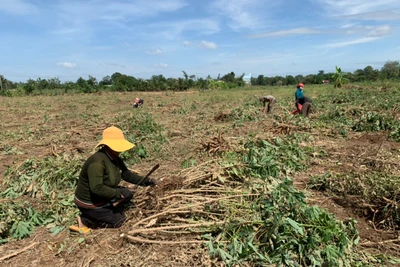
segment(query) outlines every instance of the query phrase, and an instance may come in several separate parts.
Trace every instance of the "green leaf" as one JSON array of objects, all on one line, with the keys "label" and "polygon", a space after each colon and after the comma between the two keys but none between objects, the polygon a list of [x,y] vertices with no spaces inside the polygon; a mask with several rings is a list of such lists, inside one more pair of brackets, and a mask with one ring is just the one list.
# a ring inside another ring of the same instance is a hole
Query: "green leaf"
[{"label": "green leaf", "polygon": [[58,226],[51,228],[50,231],[52,233],[55,235],[59,234],[60,232],[64,230],[64,227],[62,226]]},{"label": "green leaf", "polygon": [[287,222],[294,228],[296,232],[302,235],[304,235],[304,232],[302,227],[295,221],[289,218],[286,218]]}]

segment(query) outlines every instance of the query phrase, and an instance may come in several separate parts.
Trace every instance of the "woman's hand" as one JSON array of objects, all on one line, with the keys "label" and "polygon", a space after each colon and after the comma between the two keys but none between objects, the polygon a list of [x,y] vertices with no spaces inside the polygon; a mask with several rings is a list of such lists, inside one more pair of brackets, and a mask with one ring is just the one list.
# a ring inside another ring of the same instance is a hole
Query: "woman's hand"
[{"label": "woman's hand", "polygon": [[122,187],[118,189],[120,190],[119,191],[122,199],[127,199],[128,201],[133,198],[133,193],[127,188]]},{"label": "woman's hand", "polygon": [[151,178],[149,177],[147,182],[146,185],[149,186],[154,186],[158,184],[157,180],[153,178]]}]

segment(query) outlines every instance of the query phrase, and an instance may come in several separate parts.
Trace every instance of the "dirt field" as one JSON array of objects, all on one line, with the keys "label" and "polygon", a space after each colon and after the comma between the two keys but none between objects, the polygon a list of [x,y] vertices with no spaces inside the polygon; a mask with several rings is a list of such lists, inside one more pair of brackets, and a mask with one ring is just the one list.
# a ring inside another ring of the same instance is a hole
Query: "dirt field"
[{"label": "dirt field", "polygon": [[[104,128],[121,123],[115,119],[123,115],[135,117],[135,112],[149,113],[162,128],[167,140],[159,146],[149,146],[147,157],[130,168],[144,175],[156,162],[162,165],[153,176],[159,179],[164,178],[154,193],[164,199],[170,188],[178,189],[181,181],[173,179],[181,174],[184,162],[194,162],[207,165],[215,158],[204,150],[204,144],[219,136],[232,142],[252,135],[259,139],[306,131],[311,137],[303,146],[311,146],[326,152],[327,156],[311,158],[306,170],[292,174],[295,186],[307,193],[308,202],[327,209],[341,220],[354,218],[358,221],[357,228],[359,232],[361,249],[370,253],[400,257],[398,232],[376,228],[372,222],[350,204],[325,193],[309,189],[307,184],[311,176],[323,174],[330,171],[339,172],[374,170],[393,161],[392,175],[398,175],[397,160],[400,154],[400,143],[388,140],[387,133],[349,132],[345,138],[333,133],[330,129],[305,129],[278,120],[271,115],[257,113],[258,120],[248,120],[243,122],[224,120],[224,115],[248,102],[254,101],[254,95],[265,95],[272,92],[265,90],[246,90],[203,92],[193,91],[181,93],[167,92],[141,93],[140,97],[146,99],[142,110],[132,109],[132,101],[137,95],[133,93],[103,93],[86,95],[34,96],[30,97],[0,98],[1,122],[0,149],[0,179],[2,179],[8,167],[14,168],[30,158],[42,158],[53,155],[73,155],[83,159],[92,154]],[[0,246],[0,257],[11,256],[1,262],[0,266],[222,266],[221,262],[210,257],[206,246],[192,241],[199,241],[197,234],[178,236],[176,240],[182,240],[182,244],[159,243],[151,244],[131,242],[124,237],[135,223],[146,217],[146,208],[139,208],[128,211],[130,219],[121,229],[96,230],[82,242],[79,235],[71,232],[67,229],[55,236],[44,227],[39,227],[29,238],[11,241]],[[292,88],[279,90],[275,94],[278,100],[274,114],[288,114],[292,109]],[[326,90],[316,88],[311,91],[311,97],[316,98]],[[316,120],[319,113],[313,112],[309,120]],[[140,194],[149,193],[148,188]],[[152,203],[154,210],[158,204]]]}]

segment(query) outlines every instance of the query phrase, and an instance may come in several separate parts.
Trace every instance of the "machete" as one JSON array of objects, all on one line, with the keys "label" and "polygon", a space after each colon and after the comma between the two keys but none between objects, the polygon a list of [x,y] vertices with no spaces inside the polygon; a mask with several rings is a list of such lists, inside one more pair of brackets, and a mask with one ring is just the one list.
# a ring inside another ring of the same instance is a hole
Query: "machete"
[{"label": "machete", "polygon": [[[157,163],[147,174],[147,175],[143,177],[143,179],[138,183],[140,184],[143,180],[147,179],[150,175],[160,167],[160,164]],[[121,203],[124,199],[121,199],[113,203],[113,205],[114,207]]]}]

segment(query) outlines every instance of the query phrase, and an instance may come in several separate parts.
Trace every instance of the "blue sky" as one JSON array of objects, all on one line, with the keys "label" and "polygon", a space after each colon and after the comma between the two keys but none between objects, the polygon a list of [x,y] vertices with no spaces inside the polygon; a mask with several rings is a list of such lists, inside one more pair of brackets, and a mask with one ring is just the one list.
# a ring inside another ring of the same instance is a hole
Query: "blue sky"
[{"label": "blue sky", "polygon": [[79,77],[87,78],[89,74],[99,79],[117,72],[143,78],[148,78],[162,73],[165,77],[182,77],[182,70],[200,77],[223,75],[231,71],[239,75],[243,73],[263,74],[267,76],[317,73],[318,70],[333,71],[336,64],[349,72],[370,65],[379,70],[387,60],[400,60],[400,0],[279,0],[79,0],[0,0],[0,74],[13,81],[24,81],[28,79],[59,77],[63,81],[69,80],[74,81]]}]

